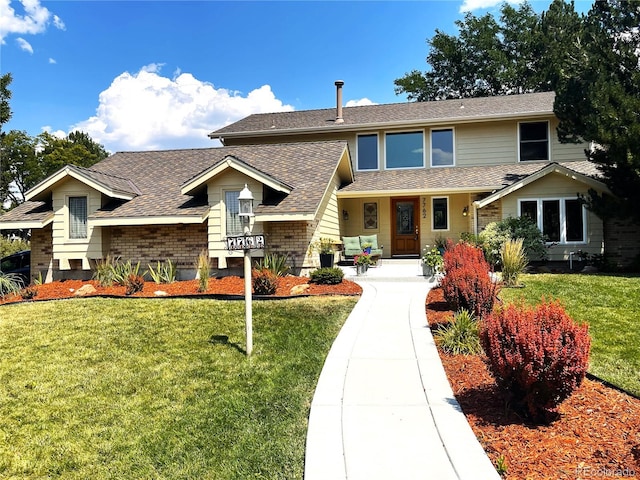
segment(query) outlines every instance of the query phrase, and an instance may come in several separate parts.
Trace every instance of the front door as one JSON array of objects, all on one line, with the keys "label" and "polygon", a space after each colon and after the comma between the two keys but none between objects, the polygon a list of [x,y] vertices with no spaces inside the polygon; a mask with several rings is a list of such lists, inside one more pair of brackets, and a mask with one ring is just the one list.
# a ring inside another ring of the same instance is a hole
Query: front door
[{"label": "front door", "polygon": [[392,250],[391,254],[395,256],[414,256],[420,254],[419,231],[419,202],[418,198],[391,198],[392,206]]}]

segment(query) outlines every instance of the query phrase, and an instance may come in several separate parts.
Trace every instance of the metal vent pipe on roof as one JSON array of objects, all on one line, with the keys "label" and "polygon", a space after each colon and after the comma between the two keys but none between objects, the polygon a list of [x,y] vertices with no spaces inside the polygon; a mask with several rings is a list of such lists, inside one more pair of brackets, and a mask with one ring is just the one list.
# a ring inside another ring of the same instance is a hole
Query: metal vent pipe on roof
[{"label": "metal vent pipe on roof", "polygon": [[335,123],[339,124],[344,122],[342,108],[342,88],[344,84],[344,81],[340,80],[335,81],[336,91],[336,116]]}]

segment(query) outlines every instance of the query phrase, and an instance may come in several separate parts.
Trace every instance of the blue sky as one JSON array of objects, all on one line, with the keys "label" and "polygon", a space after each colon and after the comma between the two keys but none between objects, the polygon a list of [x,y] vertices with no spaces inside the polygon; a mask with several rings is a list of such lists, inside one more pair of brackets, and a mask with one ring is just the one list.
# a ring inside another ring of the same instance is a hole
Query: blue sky
[{"label": "blue sky", "polygon": [[[111,151],[207,147],[215,145],[205,134],[252,113],[335,107],[335,80],[344,79],[344,104],[404,102],[406,98],[394,94],[393,80],[414,69],[426,70],[427,41],[438,29],[455,35],[454,21],[468,11],[478,14],[497,12],[500,0],[380,1],[325,1],[321,2],[267,1],[88,1],[0,0],[0,72],[13,74],[11,107],[14,117],[4,128],[23,130],[34,136],[45,130],[62,135],[80,128]],[[546,10],[551,0],[529,1],[536,11]],[[576,10],[586,11],[592,3],[588,0],[576,0]]]}]

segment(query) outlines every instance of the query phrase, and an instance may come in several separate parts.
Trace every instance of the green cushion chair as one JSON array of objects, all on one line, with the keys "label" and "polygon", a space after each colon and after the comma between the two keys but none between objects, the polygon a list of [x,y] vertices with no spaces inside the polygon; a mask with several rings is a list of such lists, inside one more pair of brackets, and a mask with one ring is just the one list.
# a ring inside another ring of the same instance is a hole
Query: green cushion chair
[{"label": "green cushion chair", "polygon": [[362,249],[360,245],[360,238],[357,236],[353,237],[342,237],[344,252],[345,257],[352,257],[361,253],[362,253]]}]

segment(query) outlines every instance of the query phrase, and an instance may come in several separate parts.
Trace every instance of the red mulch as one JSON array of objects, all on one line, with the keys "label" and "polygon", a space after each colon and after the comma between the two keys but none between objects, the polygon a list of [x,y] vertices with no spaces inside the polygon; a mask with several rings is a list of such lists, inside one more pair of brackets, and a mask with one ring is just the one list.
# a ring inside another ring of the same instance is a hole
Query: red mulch
[{"label": "red mulch", "polygon": [[[207,292],[198,292],[199,281],[195,280],[175,282],[170,284],[157,284],[153,282],[145,282],[143,291],[130,296],[137,298],[156,297],[155,292],[160,291],[166,292],[167,296],[212,295],[244,295],[244,279],[236,276],[229,276],[220,278],[210,278]],[[37,294],[33,301],[67,298],[71,298],[82,285],[89,284],[93,285],[97,291],[93,296],[105,295],[112,296],[125,296],[125,286],[100,287],[96,281],[65,280],[67,281],[55,282],[35,286]],[[360,286],[350,280],[343,280],[341,284],[335,285],[325,285],[309,284],[309,289],[305,291],[303,295],[359,295],[363,292]],[[269,296],[274,298],[291,296],[291,288],[297,285],[308,284],[309,277],[286,276],[279,279],[276,295]],[[0,299],[0,304],[17,302],[23,299],[18,295],[7,296],[4,300]]]},{"label": "red mulch", "polygon": [[[516,480],[606,478],[640,478],[640,400],[595,381],[585,379],[579,389],[560,406],[560,418],[549,426],[530,425],[506,407],[485,365],[481,356],[448,355],[441,351],[440,356],[454,393],[476,435],[494,464],[503,456],[507,469],[505,478]],[[432,330],[436,325],[448,322],[454,314],[447,307],[440,287],[430,291],[427,301],[427,318]]]}]

